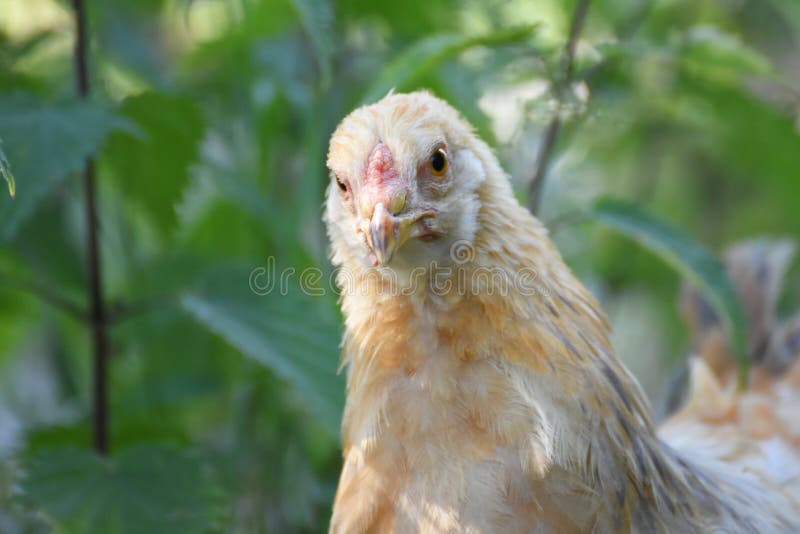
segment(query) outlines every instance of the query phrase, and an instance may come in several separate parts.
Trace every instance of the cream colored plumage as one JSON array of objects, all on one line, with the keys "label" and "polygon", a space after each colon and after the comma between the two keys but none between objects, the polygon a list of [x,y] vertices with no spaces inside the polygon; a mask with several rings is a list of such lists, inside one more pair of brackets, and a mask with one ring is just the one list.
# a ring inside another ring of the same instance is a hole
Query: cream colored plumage
[{"label": "cream colored plumage", "polygon": [[[344,462],[331,521],[331,532],[800,532],[799,431],[766,443],[737,432],[736,424],[720,436],[705,432],[712,401],[727,409],[741,400],[724,389],[701,362],[696,365],[694,394],[687,408],[657,436],[646,396],[609,347],[607,320],[593,298],[567,268],[538,220],[518,203],[494,155],[452,107],[427,93],[391,94],[374,105],[359,108],[342,121],[331,140],[328,161],[333,180],[327,194],[325,217],[338,273],[345,324],[342,362],[347,368],[347,397],[342,430]],[[800,391],[787,382],[787,396]]]}]

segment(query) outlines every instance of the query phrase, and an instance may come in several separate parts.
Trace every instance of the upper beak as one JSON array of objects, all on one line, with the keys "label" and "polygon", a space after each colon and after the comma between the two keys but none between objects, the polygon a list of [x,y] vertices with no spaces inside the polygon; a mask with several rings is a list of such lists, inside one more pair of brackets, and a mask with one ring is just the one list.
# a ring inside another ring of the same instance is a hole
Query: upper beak
[{"label": "upper beak", "polygon": [[406,217],[400,218],[394,215],[380,202],[375,207],[369,225],[369,244],[378,264],[385,266],[390,262],[396,250],[409,238],[410,230],[417,219]]}]

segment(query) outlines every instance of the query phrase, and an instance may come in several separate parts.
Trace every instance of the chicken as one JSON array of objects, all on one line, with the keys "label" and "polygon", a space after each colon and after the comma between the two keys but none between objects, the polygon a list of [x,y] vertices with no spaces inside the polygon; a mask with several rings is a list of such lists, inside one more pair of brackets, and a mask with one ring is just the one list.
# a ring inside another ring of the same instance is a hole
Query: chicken
[{"label": "chicken", "polygon": [[794,243],[788,240],[768,240],[761,238],[731,246],[725,253],[726,269],[744,306],[747,327],[748,355],[752,365],[749,388],[739,394],[736,390],[737,372],[734,352],[712,307],[696,289],[687,285],[683,288],[680,308],[689,325],[695,352],[688,362],[694,373],[688,403],[660,429],[661,436],[674,445],[682,442],[706,445],[706,452],[751,471],[770,473],[772,480],[795,496],[800,494],[800,469],[794,460],[800,445],[800,313],[783,322],[777,320],[776,308],[784,276],[794,254]]},{"label": "chicken", "polygon": [[[565,265],[540,222],[516,201],[507,177],[489,148],[452,106],[426,92],[390,95],[347,116],[333,134],[327,156],[331,179],[326,198],[325,215],[345,323],[341,364],[347,367],[347,396],[342,427],[344,463],[334,503],[330,529],[334,533],[381,532],[800,532],[800,458],[797,425],[765,442],[741,433],[729,414],[739,399],[718,383],[701,359],[694,367],[692,393],[685,409],[658,434],[646,396],[609,345],[609,325],[598,304]],[[711,405],[726,409],[725,432],[704,433],[716,423]],[[796,397],[800,384],[786,384],[786,390]]]},{"label": "chicken", "polygon": [[[800,313],[782,323],[777,322],[776,309],[784,278],[795,252],[795,243],[787,239],[773,240],[758,238],[735,244],[727,249],[724,256],[726,270],[744,307],[747,329],[748,355],[755,367],[754,385],[771,382],[772,378],[782,376],[786,369],[793,364],[800,352]],[[680,309],[690,329],[694,352],[706,362],[721,383],[728,384],[734,380],[736,372],[734,353],[720,321],[709,302],[692,286],[685,284],[681,292]]]}]

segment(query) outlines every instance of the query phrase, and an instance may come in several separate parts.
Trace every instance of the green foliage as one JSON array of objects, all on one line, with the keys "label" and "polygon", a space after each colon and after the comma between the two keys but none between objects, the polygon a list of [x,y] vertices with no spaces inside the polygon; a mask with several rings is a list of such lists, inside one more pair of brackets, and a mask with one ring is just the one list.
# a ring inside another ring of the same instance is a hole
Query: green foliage
[{"label": "green foliage", "polygon": [[149,213],[151,219],[164,230],[170,230],[175,224],[175,206],[179,201],[187,185],[189,166],[197,160],[200,141],[204,131],[204,120],[198,107],[188,98],[152,92],[148,92],[129,97],[120,104],[119,113],[139,126],[140,132],[116,132],[109,139],[103,160],[109,167],[109,175],[119,183],[120,190],[130,200]]},{"label": "green foliage", "polygon": [[331,3],[327,0],[292,0],[291,2],[298,15],[304,30],[312,43],[323,86],[327,86],[330,80],[334,50],[336,45],[333,30],[333,15]]},{"label": "green foliage", "polygon": [[244,292],[220,283],[214,283],[202,293],[190,293],[182,297],[182,306],[207,328],[221,336],[247,356],[272,369],[277,375],[291,383],[303,403],[307,405],[333,437],[338,436],[341,413],[344,405],[344,384],[337,372],[340,321],[332,312],[332,303],[322,296],[327,287],[318,283],[323,278],[322,271],[314,276],[315,286],[307,288],[308,280],[300,280],[300,287],[293,280],[280,278],[270,267],[255,268],[251,273],[233,270],[215,275],[223,279],[249,280],[251,291]]},{"label": "green foliage", "polygon": [[0,138],[4,139],[6,152],[12,155],[18,184],[19,198],[12,202],[8,198],[0,203],[0,215],[4,222],[1,235],[5,239],[12,237],[20,226],[58,181],[82,168],[88,156],[94,155],[110,133],[119,129],[126,129],[131,132],[136,131],[129,122],[120,117],[103,105],[90,102],[68,101],[52,104],[46,103],[31,94],[14,93],[0,96]]},{"label": "green foliage", "polygon": [[718,28],[711,26],[697,26],[689,30],[685,35],[682,45],[682,54],[688,67],[694,70],[698,75],[713,76],[722,76],[729,75],[735,79],[740,79],[743,75],[754,74],[765,74],[769,72],[770,68],[768,60],[735,37],[725,33]]},{"label": "green foliage", "polygon": [[458,35],[435,35],[426,37],[410,46],[385,67],[380,76],[371,84],[362,100],[365,103],[371,103],[380,99],[393,89],[399,92],[408,91],[425,84],[426,77],[444,62],[452,59],[464,51],[480,46],[500,46],[522,42],[530,38],[533,34],[535,28],[531,26],[504,30],[478,37],[465,37]]},{"label": "green foliage", "polygon": [[[555,89],[575,2],[304,0],[87,0],[91,100],[75,99],[71,3],[58,0],[4,0],[0,29],[0,171],[15,199],[0,194],[0,528],[41,532],[43,517],[59,532],[286,532],[325,531],[340,465],[338,436],[345,378],[337,373],[341,325],[331,283],[320,207],[328,180],[325,162],[327,140],[339,120],[354,107],[395,91],[428,89],[453,103],[495,149],[523,200],[542,133],[557,107]],[[800,234],[800,144],[796,62],[791,61],[800,40],[800,11],[793,0],[631,2],[595,0],[576,50],[574,82],[562,97],[562,124],[546,179],[541,214],[571,265],[611,310],[625,307],[632,292],[643,293],[648,324],[614,323],[619,339],[646,330],[651,351],[621,354],[630,364],[651,357],[639,378],[662,384],[659,363],[679,361],[686,353],[686,331],[673,307],[679,275],[703,289],[740,346],[744,329],[739,308],[717,260],[698,243],[720,250],[732,241],[759,234]],[[81,311],[86,306],[86,216],[81,171],[90,156],[95,160],[104,294],[109,309],[111,458],[100,458],[84,450],[91,438],[89,337],[80,313],[63,314],[65,300]],[[574,224],[569,213],[589,214],[597,224]],[[800,302],[798,288],[784,298],[788,309]],[[322,276],[316,282],[298,277],[309,267]],[[141,444],[152,442],[176,443],[170,449]],[[663,213],[679,231],[649,213]],[[602,226],[633,238],[620,241]],[[281,288],[286,267],[295,276]],[[627,200],[595,202],[605,195]]]},{"label": "green foliage", "polygon": [[157,532],[199,533],[208,531],[220,518],[219,489],[215,487],[198,459],[178,448],[153,445],[141,445],[118,452],[111,460],[85,450],[73,448],[50,449],[31,460],[25,483],[29,497],[43,506],[51,516],[69,532],[89,534],[105,534],[113,531],[122,534],[151,534]]},{"label": "green foliage", "polygon": [[16,193],[16,189],[14,177],[12,172],[10,163],[9,163],[5,154],[2,149],[2,140],[0,140],[0,175],[6,180],[10,196],[14,198]]}]

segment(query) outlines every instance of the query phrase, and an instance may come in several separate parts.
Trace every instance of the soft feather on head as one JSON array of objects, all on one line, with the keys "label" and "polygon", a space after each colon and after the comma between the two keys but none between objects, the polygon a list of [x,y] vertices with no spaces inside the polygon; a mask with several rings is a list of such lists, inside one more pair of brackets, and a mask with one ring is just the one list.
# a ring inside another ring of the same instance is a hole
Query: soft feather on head
[{"label": "soft feather on head", "polygon": [[487,146],[473,135],[471,126],[450,105],[425,91],[406,94],[389,94],[378,102],[355,110],[342,121],[332,136],[327,161],[332,180],[328,188],[325,216],[333,248],[332,258],[335,265],[366,270],[379,266],[403,273],[435,264],[446,264],[450,259],[451,247],[458,242],[472,243],[479,226],[480,197],[477,191],[488,175],[481,156],[488,152]]}]

